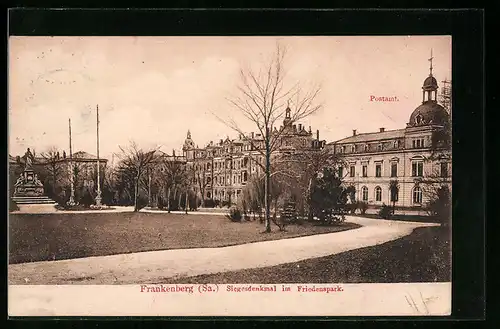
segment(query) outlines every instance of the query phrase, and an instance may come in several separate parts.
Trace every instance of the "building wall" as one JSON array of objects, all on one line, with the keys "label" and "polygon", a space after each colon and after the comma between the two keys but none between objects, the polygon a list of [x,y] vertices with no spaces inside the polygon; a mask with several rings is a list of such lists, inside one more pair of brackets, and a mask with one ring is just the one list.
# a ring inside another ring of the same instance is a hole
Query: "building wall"
[{"label": "building wall", "polygon": [[[240,200],[244,188],[252,178],[260,177],[264,174],[265,158],[261,152],[264,148],[264,141],[261,135],[253,133],[247,136],[240,135],[238,139],[220,140],[218,144],[210,143],[204,148],[193,148],[190,132],[184,145],[183,152],[192,173],[192,187],[203,199],[212,199],[222,201],[230,201],[234,204]],[[304,126],[285,122],[279,129],[284,129],[282,134],[278,140],[278,148],[276,154],[283,152],[290,152],[305,151],[324,147],[325,141],[319,140],[319,130],[314,137],[310,128],[307,132]],[[200,187],[200,178],[205,182]]]},{"label": "building wall", "polygon": [[[378,207],[383,204],[392,205],[389,187],[391,180],[397,180],[399,184],[399,190],[398,201],[395,203],[396,207],[409,208],[423,208],[429,200],[428,185],[430,180],[448,184],[451,191],[451,152],[442,152],[447,155],[440,159],[431,159],[432,150],[430,149],[432,132],[436,127],[428,126],[420,129],[407,128],[401,135],[389,140],[385,139],[377,139],[376,134],[370,136],[370,141],[350,142],[337,142],[327,145],[333,152],[339,152],[346,164],[343,169],[344,183],[356,187],[356,200],[365,201],[370,205]],[[422,177],[413,176],[413,163],[422,163]],[[416,187],[420,187],[422,194],[422,199],[420,203],[414,201],[413,192]],[[441,177],[441,163],[446,163],[447,177]],[[368,199],[363,199],[363,187],[368,189]],[[394,163],[397,167],[396,175],[392,176],[391,168]],[[377,201],[376,190],[379,186],[381,190],[381,198]],[[381,167],[380,177],[376,177],[376,165]],[[349,173],[352,165],[356,170],[353,178]],[[366,177],[363,177],[363,165],[367,168]],[[420,140],[420,145],[414,144],[415,140]],[[367,149],[363,146],[367,144],[371,146]],[[383,144],[382,149],[376,146]],[[352,146],[355,145],[354,153]]]}]

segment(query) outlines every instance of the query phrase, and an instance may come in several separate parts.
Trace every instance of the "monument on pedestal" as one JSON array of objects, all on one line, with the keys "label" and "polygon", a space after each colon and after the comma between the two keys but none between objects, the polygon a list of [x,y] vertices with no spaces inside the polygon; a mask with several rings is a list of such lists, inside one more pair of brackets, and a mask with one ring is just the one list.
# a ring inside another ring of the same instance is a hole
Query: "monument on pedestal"
[{"label": "monument on pedestal", "polygon": [[25,154],[25,167],[23,173],[20,174],[14,186],[14,194],[12,199],[18,206],[25,205],[55,205],[56,203],[48,197],[44,195],[44,190],[43,183],[39,181],[38,177],[33,168],[34,157],[29,148]]},{"label": "monument on pedestal", "polygon": [[28,147],[25,157],[25,168],[23,173],[19,177],[16,182],[15,186],[14,195],[16,197],[36,197],[44,195],[44,191],[43,184],[39,180],[33,169],[33,163],[34,157],[29,148]]}]

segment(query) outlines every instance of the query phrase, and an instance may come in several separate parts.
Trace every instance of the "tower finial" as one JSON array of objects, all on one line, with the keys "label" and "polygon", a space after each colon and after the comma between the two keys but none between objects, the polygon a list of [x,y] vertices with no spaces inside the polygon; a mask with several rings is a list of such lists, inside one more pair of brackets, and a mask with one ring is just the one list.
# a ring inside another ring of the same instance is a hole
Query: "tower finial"
[{"label": "tower finial", "polygon": [[432,72],[433,68],[432,64],[433,56],[433,52],[431,47],[431,57],[428,59],[430,63],[430,76],[432,76]]},{"label": "tower finial", "polygon": [[285,116],[285,118],[290,118],[290,113],[291,111],[289,106],[290,102],[290,100],[287,100],[287,107],[285,113],[286,111]]}]

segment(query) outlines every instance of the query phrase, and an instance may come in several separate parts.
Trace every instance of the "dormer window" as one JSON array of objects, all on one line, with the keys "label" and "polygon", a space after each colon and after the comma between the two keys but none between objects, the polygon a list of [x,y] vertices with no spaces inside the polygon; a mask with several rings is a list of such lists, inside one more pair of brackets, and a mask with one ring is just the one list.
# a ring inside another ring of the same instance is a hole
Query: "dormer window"
[{"label": "dormer window", "polygon": [[351,151],[352,153],[356,152],[356,146],[354,145],[351,146]]},{"label": "dormer window", "polygon": [[422,114],[421,116],[420,114],[416,116],[416,124],[421,124],[423,123],[423,119]]},{"label": "dormer window", "polygon": [[367,143],[364,147],[364,151],[367,152],[369,151],[369,146]]},{"label": "dormer window", "polygon": [[377,149],[378,151],[382,151],[382,144],[378,144]]}]

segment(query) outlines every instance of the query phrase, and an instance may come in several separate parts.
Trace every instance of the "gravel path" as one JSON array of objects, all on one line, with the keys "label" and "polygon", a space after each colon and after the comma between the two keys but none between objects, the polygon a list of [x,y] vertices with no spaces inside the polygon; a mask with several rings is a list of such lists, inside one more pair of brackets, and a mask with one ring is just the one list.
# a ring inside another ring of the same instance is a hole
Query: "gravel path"
[{"label": "gravel path", "polygon": [[417,227],[431,226],[435,224],[379,220],[348,216],[347,221],[363,225],[363,227],[341,232],[262,242],[218,248],[203,248],[156,251],[56,261],[15,264],[9,265],[9,284],[129,284],[161,282],[165,278],[181,276],[190,276],[270,266],[330,255],[383,243],[400,238],[409,234]]}]

